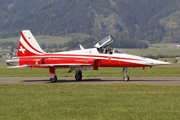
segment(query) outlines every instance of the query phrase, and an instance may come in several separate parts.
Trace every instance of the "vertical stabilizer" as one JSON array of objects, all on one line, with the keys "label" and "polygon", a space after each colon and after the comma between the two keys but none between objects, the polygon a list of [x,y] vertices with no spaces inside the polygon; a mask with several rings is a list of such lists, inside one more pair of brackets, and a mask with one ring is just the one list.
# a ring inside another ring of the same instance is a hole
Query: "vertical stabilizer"
[{"label": "vertical stabilizer", "polygon": [[17,52],[17,57],[28,56],[41,55],[46,53],[41,49],[41,48],[34,37],[30,31],[31,30],[23,30],[21,33],[19,44],[18,53]]}]

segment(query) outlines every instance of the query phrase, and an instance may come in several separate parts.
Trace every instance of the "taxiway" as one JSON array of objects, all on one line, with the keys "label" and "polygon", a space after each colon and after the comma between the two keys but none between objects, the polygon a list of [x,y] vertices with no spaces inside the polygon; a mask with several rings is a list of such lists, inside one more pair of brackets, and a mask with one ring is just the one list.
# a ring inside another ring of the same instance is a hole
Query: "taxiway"
[{"label": "taxiway", "polygon": [[28,85],[45,84],[60,84],[64,85],[71,84],[84,84],[97,85],[97,84],[104,85],[138,85],[136,84],[143,85],[152,85],[169,86],[180,86],[180,77],[132,77],[131,76],[130,81],[126,82],[121,79],[123,78],[113,77],[99,77],[95,78],[93,77],[83,78],[82,81],[76,81],[74,78],[70,77],[66,77],[58,78],[57,82],[56,83],[52,83],[47,79],[49,78],[43,77],[45,78],[41,77],[42,78],[38,77],[0,77],[0,85],[7,84],[24,84]]}]

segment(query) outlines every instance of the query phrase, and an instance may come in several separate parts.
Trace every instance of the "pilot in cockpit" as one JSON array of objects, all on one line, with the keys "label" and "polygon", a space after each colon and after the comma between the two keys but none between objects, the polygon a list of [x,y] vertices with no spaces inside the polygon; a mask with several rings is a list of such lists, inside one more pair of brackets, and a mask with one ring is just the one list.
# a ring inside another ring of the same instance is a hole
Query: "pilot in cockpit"
[{"label": "pilot in cockpit", "polygon": [[106,53],[107,55],[108,50],[106,47],[104,50],[105,55]]},{"label": "pilot in cockpit", "polygon": [[112,54],[111,48],[108,48],[108,54]]}]

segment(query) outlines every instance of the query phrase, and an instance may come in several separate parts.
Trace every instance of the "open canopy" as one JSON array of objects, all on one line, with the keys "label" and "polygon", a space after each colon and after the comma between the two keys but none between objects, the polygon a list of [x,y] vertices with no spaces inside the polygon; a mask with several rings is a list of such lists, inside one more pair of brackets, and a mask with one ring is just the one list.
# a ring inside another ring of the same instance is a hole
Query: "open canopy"
[{"label": "open canopy", "polygon": [[112,35],[110,35],[106,37],[99,41],[95,46],[97,48],[104,48],[111,44],[112,43],[116,40]]}]

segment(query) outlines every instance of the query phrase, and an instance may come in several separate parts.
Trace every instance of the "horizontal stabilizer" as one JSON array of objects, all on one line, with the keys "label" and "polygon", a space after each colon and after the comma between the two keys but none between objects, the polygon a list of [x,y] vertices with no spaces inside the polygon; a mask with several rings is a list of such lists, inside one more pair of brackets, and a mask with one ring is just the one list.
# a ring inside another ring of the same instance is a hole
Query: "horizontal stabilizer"
[{"label": "horizontal stabilizer", "polygon": [[9,68],[7,69],[14,68],[21,68],[34,67],[55,67],[68,66],[92,66],[92,64],[46,64],[44,65],[27,65],[19,66],[5,67],[0,67],[1,68]]},{"label": "horizontal stabilizer", "polygon": [[9,68],[7,69],[12,68],[22,68],[31,67],[29,65],[25,65],[23,66],[18,66],[6,67],[0,67],[1,68]]}]

